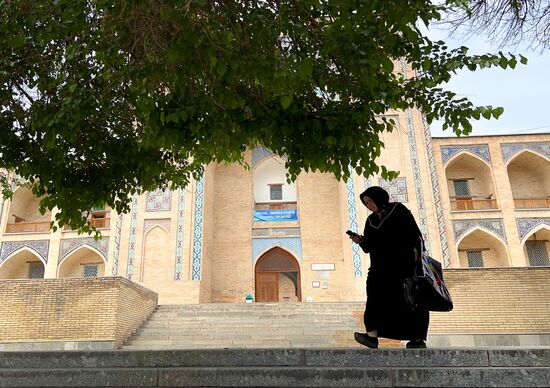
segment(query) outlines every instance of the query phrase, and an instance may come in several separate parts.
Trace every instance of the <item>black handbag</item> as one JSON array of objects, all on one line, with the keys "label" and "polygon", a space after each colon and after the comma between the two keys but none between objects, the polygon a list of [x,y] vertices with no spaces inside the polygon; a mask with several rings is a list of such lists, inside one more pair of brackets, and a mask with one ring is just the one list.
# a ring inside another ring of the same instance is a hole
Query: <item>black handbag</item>
[{"label": "black handbag", "polygon": [[404,279],[403,285],[404,299],[407,306],[412,310],[427,311],[437,311],[444,312],[451,311],[453,307],[452,299],[443,279],[443,273],[441,263],[431,257],[424,251],[423,243],[422,241],[420,259],[416,261],[415,269],[412,276]]}]

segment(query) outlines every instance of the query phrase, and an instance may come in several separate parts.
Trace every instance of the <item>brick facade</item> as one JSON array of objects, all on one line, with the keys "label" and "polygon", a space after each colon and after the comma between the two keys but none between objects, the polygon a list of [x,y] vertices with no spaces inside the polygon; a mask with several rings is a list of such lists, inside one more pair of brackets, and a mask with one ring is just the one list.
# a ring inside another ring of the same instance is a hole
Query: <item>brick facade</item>
[{"label": "brick facade", "polygon": [[0,280],[0,294],[3,298],[0,307],[0,343],[23,342],[82,341],[90,342],[99,341],[107,341],[112,343],[114,347],[119,347],[125,339],[135,331],[157,306],[158,297],[156,293],[120,277],[111,277],[107,278],[81,279],[34,279]]},{"label": "brick facade", "polygon": [[[158,293],[160,304],[242,302],[247,295],[255,295],[255,265],[261,255],[276,247],[284,250],[299,263],[301,296],[317,302],[364,301],[369,257],[351,244],[344,231],[353,226],[361,232],[368,212],[358,199],[358,194],[370,185],[384,185],[412,211],[425,237],[430,252],[449,268],[468,268],[468,251],[479,249],[486,268],[524,267],[531,265],[527,256],[526,241],[538,241],[550,251],[550,205],[539,208],[517,208],[517,197],[550,197],[550,134],[469,137],[461,138],[431,138],[419,111],[411,110],[406,112],[388,112],[398,125],[394,132],[381,134],[386,147],[377,162],[401,173],[399,181],[387,182],[376,176],[365,178],[354,174],[348,182],[338,181],[332,175],[315,172],[304,172],[297,177],[295,199],[297,220],[281,221],[254,221],[255,199],[255,173],[265,160],[276,159],[267,150],[251,150],[245,155],[251,170],[238,165],[213,164],[206,166],[203,179],[179,190],[142,195],[134,198],[131,213],[122,215],[111,212],[109,227],[101,230],[103,238],[100,243],[69,230],[12,232],[23,225],[15,222],[14,214],[26,220],[35,216],[31,207],[38,205],[24,188],[17,189],[13,198],[0,204],[0,279],[27,278],[31,265],[43,264],[45,279],[81,277],[85,263],[98,264],[98,276],[122,276]],[[474,201],[494,201],[494,209],[453,209],[454,191],[451,179],[468,179]],[[278,158],[276,162],[284,165],[284,159]],[[285,176],[273,178],[280,183]]]}]

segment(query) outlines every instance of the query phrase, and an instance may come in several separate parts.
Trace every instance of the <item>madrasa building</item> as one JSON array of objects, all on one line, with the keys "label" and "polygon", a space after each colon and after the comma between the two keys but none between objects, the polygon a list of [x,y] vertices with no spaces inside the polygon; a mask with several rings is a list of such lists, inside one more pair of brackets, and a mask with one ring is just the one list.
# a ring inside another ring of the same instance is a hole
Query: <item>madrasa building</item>
[{"label": "madrasa building", "polygon": [[300,174],[295,182],[287,184],[284,159],[260,147],[248,151],[245,158],[251,169],[236,165],[211,164],[206,167],[204,176],[184,189],[149,192],[134,197],[129,214],[118,214],[110,209],[98,209],[90,216],[90,223],[101,231],[102,238],[98,241],[65,228],[52,233],[49,228],[53,213],[39,214],[38,201],[26,187],[17,187],[12,199],[0,202],[0,279],[123,277],[157,293],[159,304],[242,303],[247,298],[259,302],[340,302],[364,300],[369,257],[344,234],[347,229],[361,232],[368,213],[359,199],[359,193],[372,184],[387,188],[393,201],[400,201],[411,210],[424,236],[429,252],[449,269],[531,267],[549,266],[550,245],[550,134],[455,137],[433,138],[419,111],[412,109],[404,112],[388,112],[397,124],[395,131],[381,135],[385,148],[378,162],[400,173],[392,182],[376,176],[366,178],[354,174],[346,181],[339,181],[331,174],[312,172]]}]

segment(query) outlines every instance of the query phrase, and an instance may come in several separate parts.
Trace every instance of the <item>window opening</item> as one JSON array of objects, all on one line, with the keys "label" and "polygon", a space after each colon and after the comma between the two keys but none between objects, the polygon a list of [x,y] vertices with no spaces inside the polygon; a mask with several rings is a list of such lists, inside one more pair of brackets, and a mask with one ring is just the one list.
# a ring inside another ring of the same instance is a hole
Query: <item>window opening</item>
[{"label": "window opening", "polygon": [[98,277],[98,264],[87,264],[83,265],[83,277],[88,278]]},{"label": "window opening", "polygon": [[468,251],[467,253],[468,263],[468,267],[484,267],[483,260],[482,251]]},{"label": "window opening", "polygon": [[282,200],[282,184],[270,184],[270,200]]},{"label": "window opening", "polygon": [[453,183],[456,197],[471,197],[469,185],[467,180],[453,180]]},{"label": "window opening", "polygon": [[44,278],[44,273],[45,269],[43,264],[41,263],[43,262],[29,262],[29,266],[28,277],[30,279],[39,279]]},{"label": "window opening", "polygon": [[526,241],[526,248],[530,266],[550,266],[548,252],[546,246],[546,242],[542,241]]}]

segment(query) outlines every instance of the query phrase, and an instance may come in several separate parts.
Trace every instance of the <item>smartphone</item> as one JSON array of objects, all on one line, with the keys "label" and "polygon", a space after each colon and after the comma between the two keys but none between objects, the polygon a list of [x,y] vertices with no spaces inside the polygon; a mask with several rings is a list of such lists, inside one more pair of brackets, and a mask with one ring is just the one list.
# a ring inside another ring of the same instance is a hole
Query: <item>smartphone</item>
[{"label": "smartphone", "polygon": [[358,234],[350,230],[347,230],[346,233],[347,234],[352,237],[356,237],[354,236],[361,237]]}]

